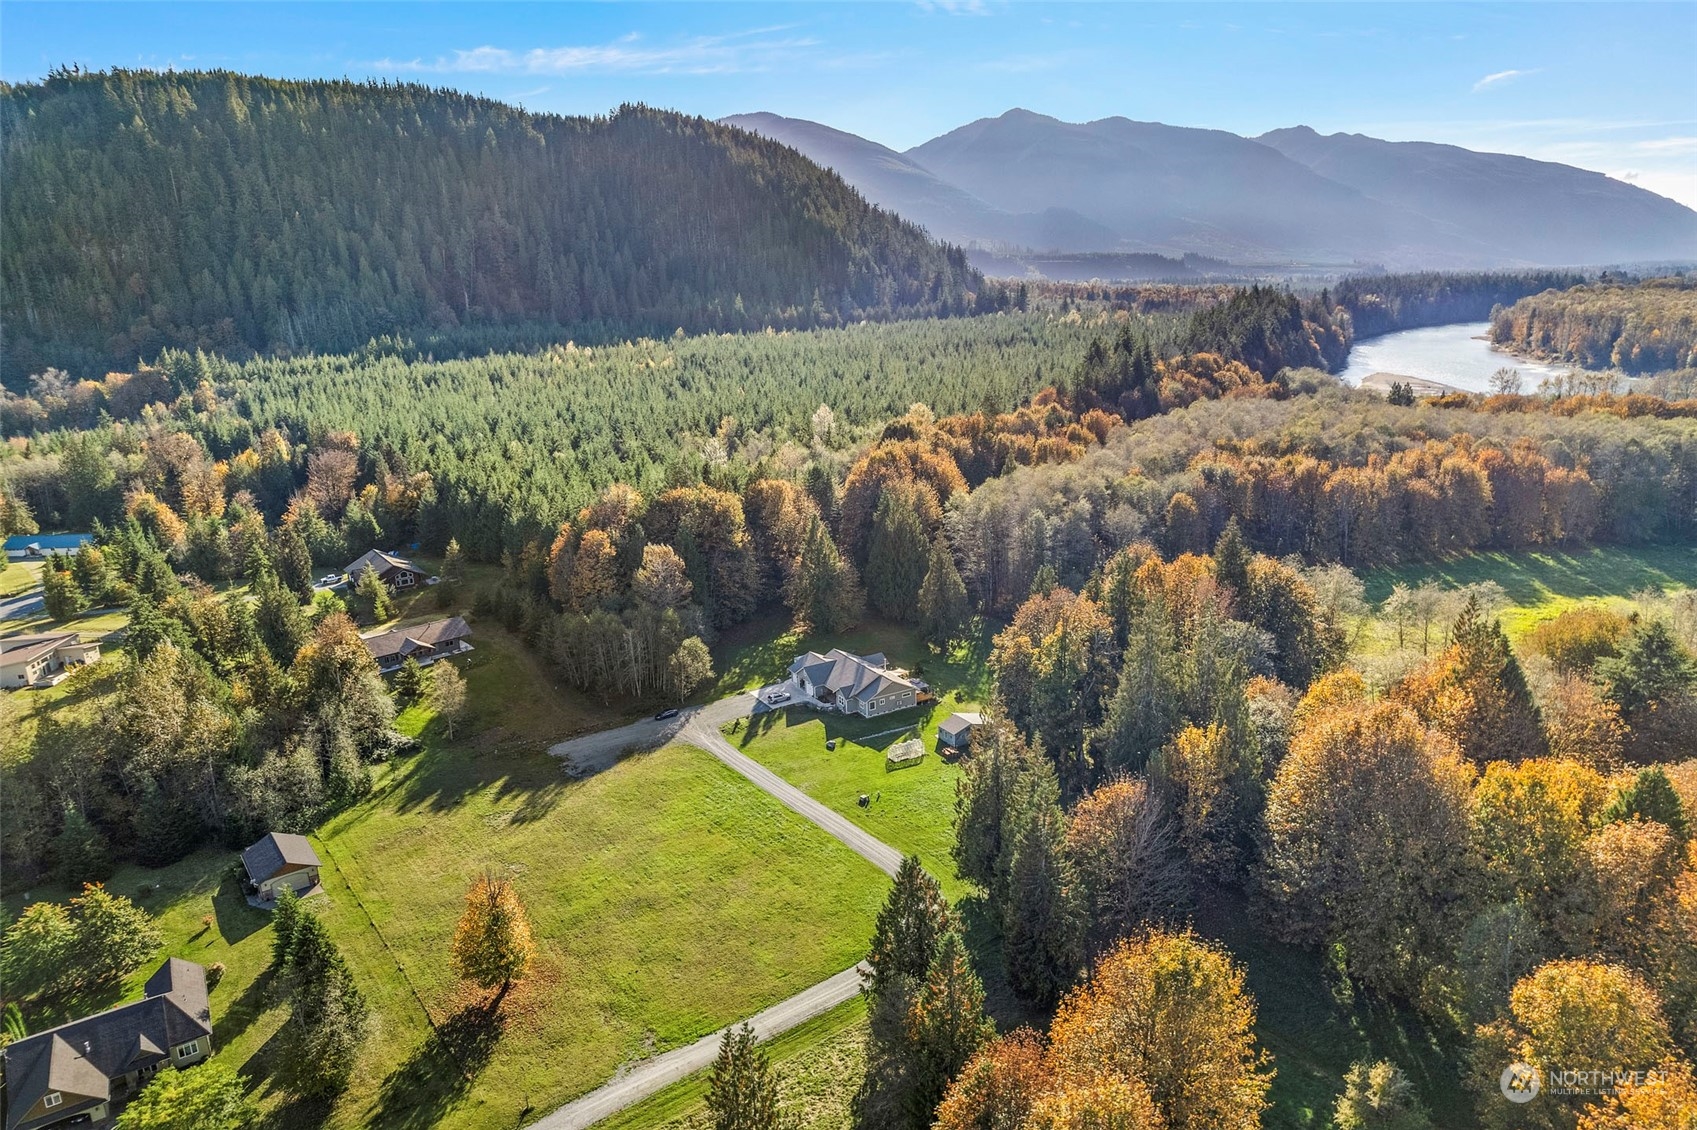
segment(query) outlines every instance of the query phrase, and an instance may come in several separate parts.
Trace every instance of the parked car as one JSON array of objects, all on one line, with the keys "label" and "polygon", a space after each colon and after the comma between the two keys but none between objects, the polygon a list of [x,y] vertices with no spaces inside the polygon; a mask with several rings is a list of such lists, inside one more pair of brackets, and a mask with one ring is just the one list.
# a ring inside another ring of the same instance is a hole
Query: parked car
[{"label": "parked car", "polygon": [[680,712],[678,708],[668,708],[660,711],[654,717],[655,720],[666,720],[677,716]]},{"label": "parked car", "polygon": [[766,695],[766,701],[773,704],[789,700],[792,695],[787,691],[779,690],[770,692]]},{"label": "parked car", "polygon": [[321,587],[332,587],[340,583],[342,579],[341,575],[331,574],[320,578],[317,583]]}]

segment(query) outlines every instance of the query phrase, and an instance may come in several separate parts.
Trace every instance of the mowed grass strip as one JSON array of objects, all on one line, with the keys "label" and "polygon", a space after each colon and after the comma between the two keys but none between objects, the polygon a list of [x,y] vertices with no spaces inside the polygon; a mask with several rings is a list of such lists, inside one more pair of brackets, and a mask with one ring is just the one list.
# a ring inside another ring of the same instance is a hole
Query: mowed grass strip
[{"label": "mowed grass strip", "polygon": [[[496,766],[461,749],[430,748],[389,780],[380,796],[325,828],[324,840],[437,1023],[448,1027],[480,997],[455,982],[446,958],[468,883],[485,868],[511,876],[530,912],[539,951],[536,973],[507,998],[503,1028],[466,1089],[429,1119],[447,1127],[514,1124],[527,1102],[539,1114],[607,1080],[625,1061],[690,1042],[838,972],[862,956],[887,881],[871,866],[701,751],[674,746],[578,783],[563,779],[557,763]],[[418,1122],[393,1087],[380,1107],[338,1110],[338,1123]]]},{"label": "mowed grass strip", "polygon": [[1567,552],[1498,552],[1471,554],[1448,561],[1363,572],[1366,598],[1375,605],[1382,603],[1398,583],[1413,587],[1431,580],[1450,590],[1491,580],[1503,588],[1508,605],[1499,613],[1506,631],[1515,638],[1575,605],[1604,600],[1626,612],[1632,595],[1648,588],[1669,592],[1697,586],[1697,546],[1660,546],[1631,548],[1603,547]]}]

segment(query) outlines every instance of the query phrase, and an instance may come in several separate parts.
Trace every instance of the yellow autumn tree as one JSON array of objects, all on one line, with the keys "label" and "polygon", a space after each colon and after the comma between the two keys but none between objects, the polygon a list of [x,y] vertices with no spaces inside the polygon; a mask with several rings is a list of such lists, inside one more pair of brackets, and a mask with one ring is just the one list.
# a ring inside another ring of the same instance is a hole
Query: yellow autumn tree
[{"label": "yellow autumn tree", "polygon": [[498,986],[504,995],[513,981],[523,977],[534,957],[535,949],[527,914],[510,881],[492,873],[485,873],[475,880],[466,896],[466,907],[459,922],[451,948],[451,963],[455,974],[486,989]]},{"label": "yellow autumn tree", "polygon": [[[1169,1130],[1252,1130],[1259,1127],[1272,1074],[1254,1041],[1255,1004],[1245,988],[1243,971],[1218,947],[1186,932],[1153,931],[1127,940],[1101,960],[1092,978],[1064,1001],[1051,1027],[1049,1057],[1050,1099],[1041,1105],[1056,1128],[1098,1125],[1135,1128],[1164,1126]],[[1083,1112],[1099,1106],[1106,1122],[1083,1121]],[[1152,1100],[1154,1120],[1138,1101],[1139,1088]]]}]

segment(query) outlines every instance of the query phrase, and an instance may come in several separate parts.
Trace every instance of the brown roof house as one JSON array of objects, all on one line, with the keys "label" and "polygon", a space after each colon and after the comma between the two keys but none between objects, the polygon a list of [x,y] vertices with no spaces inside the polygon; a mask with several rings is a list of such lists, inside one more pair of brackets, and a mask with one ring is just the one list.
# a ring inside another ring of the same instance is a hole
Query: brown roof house
[{"label": "brown roof house", "polygon": [[837,648],[823,655],[810,652],[797,657],[790,666],[789,673],[796,687],[817,705],[869,718],[916,706],[920,688],[901,671],[889,667],[882,652],[859,657]]},{"label": "brown roof house", "polygon": [[100,646],[98,642],[83,643],[75,631],[49,634],[21,635],[0,639],[0,685],[9,688],[52,685],[62,679],[71,667],[97,661],[100,657]]},{"label": "brown roof house", "polygon": [[111,1115],[112,1104],[134,1096],[161,1068],[197,1064],[212,1052],[212,1026],[204,967],[179,958],[170,958],[149,978],[141,1000],[26,1037],[3,1050],[6,1095],[5,1130],[26,1130],[75,1123],[100,1124]]},{"label": "brown roof house", "polygon": [[345,571],[349,586],[357,586],[363,573],[368,569],[375,570],[379,579],[392,590],[406,589],[427,583],[429,575],[423,567],[403,557],[374,549],[368,552],[349,565]]},{"label": "brown roof house", "polygon": [[242,861],[251,891],[248,898],[249,904],[262,909],[272,909],[279,892],[286,887],[303,896],[318,889],[321,862],[305,836],[285,833],[270,833],[242,852]]},{"label": "brown roof house", "polygon": [[414,626],[400,627],[362,638],[383,674],[398,670],[409,657],[424,667],[440,659],[471,651],[470,628],[461,617],[452,617]]}]

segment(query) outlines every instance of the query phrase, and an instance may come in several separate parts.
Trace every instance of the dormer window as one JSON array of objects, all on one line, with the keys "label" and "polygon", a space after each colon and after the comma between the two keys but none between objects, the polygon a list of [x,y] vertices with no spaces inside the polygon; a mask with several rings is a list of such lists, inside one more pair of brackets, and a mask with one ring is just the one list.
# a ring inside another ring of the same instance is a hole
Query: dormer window
[{"label": "dormer window", "polygon": [[60,1092],[54,1091],[45,1095],[42,1100],[44,1108],[50,1109],[61,1105],[63,1100]]}]

